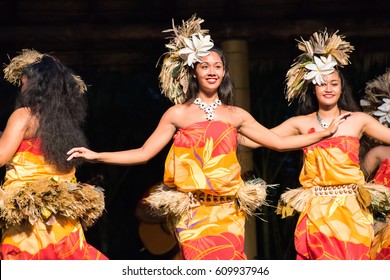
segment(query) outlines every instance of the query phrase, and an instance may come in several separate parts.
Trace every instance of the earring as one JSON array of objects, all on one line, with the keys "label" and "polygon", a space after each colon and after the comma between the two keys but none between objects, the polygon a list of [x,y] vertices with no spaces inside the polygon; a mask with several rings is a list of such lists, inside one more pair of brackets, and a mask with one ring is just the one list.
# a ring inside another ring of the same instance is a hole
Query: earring
[{"label": "earring", "polygon": [[196,75],[192,75],[194,76],[192,77],[196,79]]}]

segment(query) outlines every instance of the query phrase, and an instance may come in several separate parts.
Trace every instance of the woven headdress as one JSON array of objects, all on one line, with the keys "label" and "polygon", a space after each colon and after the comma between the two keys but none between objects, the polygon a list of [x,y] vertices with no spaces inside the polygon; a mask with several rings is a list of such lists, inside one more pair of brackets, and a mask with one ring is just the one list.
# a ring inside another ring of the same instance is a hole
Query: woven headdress
[{"label": "woven headdress", "polygon": [[201,28],[200,24],[205,21],[193,15],[190,19],[182,23],[182,26],[175,26],[173,19],[172,21],[173,29],[164,30],[163,32],[173,32],[169,43],[165,45],[169,50],[164,55],[161,71],[159,75],[160,86],[163,94],[176,104],[183,103],[185,99],[185,95],[188,89],[188,83],[189,79],[188,74],[188,67],[192,67],[197,62],[202,62],[201,57],[209,54],[209,51],[214,45],[207,30]]},{"label": "woven headdress", "polygon": [[365,92],[364,98],[360,100],[360,104],[365,112],[374,117],[385,126],[390,127],[390,69],[382,75],[366,83]]},{"label": "woven headdress", "polygon": [[301,41],[298,40],[298,49],[304,52],[297,57],[286,75],[286,97],[289,102],[296,98],[300,100],[304,100],[308,84],[311,82],[314,84],[321,84],[325,82],[323,76],[332,73],[337,65],[338,66],[342,67],[350,63],[349,58],[350,53],[354,50],[354,47],[344,40],[344,36],[336,34],[338,31],[332,34],[327,34],[329,33],[325,30],[321,32],[316,32],[306,41],[301,38]]},{"label": "woven headdress", "polygon": [[[27,49],[23,49],[21,54],[11,59],[9,64],[4,68],[4,78],[9,82],[15,85],[21,86],[21,79],[25,68],[32,64],[39,62],[45,54],[39,53],[38,51],[34,50]],[[80,91],[83,93],[87,91],[87,87],[81,77],[74,74],[73,76],[80,88]]]}]

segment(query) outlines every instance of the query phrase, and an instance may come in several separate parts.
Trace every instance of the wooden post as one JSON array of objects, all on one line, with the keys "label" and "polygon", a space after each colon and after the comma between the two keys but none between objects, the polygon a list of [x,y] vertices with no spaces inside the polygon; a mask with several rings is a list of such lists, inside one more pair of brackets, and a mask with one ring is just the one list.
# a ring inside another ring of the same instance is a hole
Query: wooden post
[{"label": "wooden post", "polygon": [[[248,53],[248,46],[246,40],[235,40],[233,39],[224,41],[220,44],[225,54],[230,68],[230,72],[235,86],[235,97],[237,106],[238,106],[250,112],[250,101],[249,78]],[[245,233],[245,249],[248,259],[256,259],[257,255],[257,245],[256,222],[255,217],[249,217],[246,222]],[[242,146],[238,146],[237,154],[242,170],[243,177],[244,175],[249,173],[253,173],[253,159],[251,150]]]}]

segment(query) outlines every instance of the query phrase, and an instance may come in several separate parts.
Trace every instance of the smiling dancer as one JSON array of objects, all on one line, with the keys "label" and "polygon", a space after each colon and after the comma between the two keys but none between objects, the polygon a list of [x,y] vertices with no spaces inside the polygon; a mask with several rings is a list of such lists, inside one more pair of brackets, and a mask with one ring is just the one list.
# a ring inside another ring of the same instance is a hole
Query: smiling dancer
[{"label": "smiling dancer", "polygon": [[336,133],[330,137],[303,149],[304,161],[300,177],[301,188],[289,190],[282,195],[279,213],[284,216],[291,215],[296,211],[300,213],[295,232],[295,246],[297,253],[297,259],[370,259],[370,249],[374,234],[372,213],[368,210],[372,199],[378,191],[386,192],[385,187],[379,190],[367,187],[359,162],[359,140],[363,134],[390,144],[390,130],[382,125],[374,118],[362,112],[358,112],[359,108],[353,98],[351,90],[341,72],[341,68],[349,64],[349,55],[355,48],[341,36],[336,33],[330,34],[326,31],[316,32],[307,40],[298,41],[298,48],[303,51],[286,75],[287,81],[286,96],[289,102],[296,98],[300,99],[298,105],[301,115],[291,118],[271,130],[281,136],[298,135],[307,135],[325,130],[331,121],[347,111],[354,112],[339,127]]},{"label": "smiling dancer", "polygon": [[164,185],[147,199],[153,208],[170,216],[173,227],[185,259],[247,259],[244,249],[244,237],[245,217],[264,203],[266,184],[253,182],[246,184],[241,177],[239,164],[236,153],[239,134],[263,146],[282,151],[303,147],[333,135],[348,113],[337,118],[329,128],[312,134],[280,137],[260,124],[246,111],[234,105],[234,89],[227,62],[223,52],[215,47],[206,30],[199,29],[203,20],[194,16],[180,26],[173,26],[173,36],[167,46],[168,52],[164,55],[160,77],[162,92],[175,104],[164,113],[157,127],[141,148],[115,152],[95,152],[83,147],[75,148],[69,151],[69,160],[80,158],[93,162],[123,165],[131,165],[145,163],[157,154],[173,139],[173,144],[165,162]]}]

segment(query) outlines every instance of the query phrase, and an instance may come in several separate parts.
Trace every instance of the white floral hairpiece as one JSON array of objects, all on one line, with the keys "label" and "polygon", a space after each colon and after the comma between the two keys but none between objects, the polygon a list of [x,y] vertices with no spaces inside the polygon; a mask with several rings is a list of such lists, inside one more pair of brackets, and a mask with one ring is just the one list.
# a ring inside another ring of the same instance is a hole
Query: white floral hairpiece
[{"label": "white floral hairpiece", "polygon": [[193,34],[192,36],[192,40],[188,38],[184,38],[185,43],[187,47],[180,49],[178,53],[186,62],[187,65],[193,67],[194,63],[197,62],[202,62],[202,58],[200,57],[208,55],[211,52],[209,51],[214,45],[211,39],[210,35],[203,36],[203,35],[199,33],[200,34]]},{"label": "white floral hairpiece", "polygon": [[305,99],[305,95],[309,81],[315,84],[320,84],[324,83],[323,75],[329,74],[334,71],[336,66],[340,66],[342,67],[350,63],[349,60],[349,55],[355,48],[348,42],[344,41],[344,36],[337,35],[338,30],[332,34],[328,34],[326,30],[321,32],[316,32],[306,41],[301,38],[301,41],[298,40],[298,49],[304,52],[297,57],[295,61],[287,72],[286,77],[286,98],[291,102],[294,98]]},{"label": "white floral hairpiece", "polygon": [[388,98],[384,98],[383,101],[384,102],[383,104],[379,106],[377,110],[373,112],[373,115],[379,117],[378,120],[383,124],[390,124],[390,99]]},{"label": "white floral hairpiece", "polygon": [[311,71],[309,72],[304,75],[304,79],[310,81],[314,84],[316,84],[320,85],[325,83],[323,76],[332,73],[334,70],[334,68],[337,64],[337,62],[333,59],[331,55],[328,55],[328,57],[320,56],[321,57],[314,56],[314,62],[306,65],[305,68]]},{"label": "white floral hairpiece", "polygon": [[189,20],[183,22],[181,26],[175,26],[173,19],[172,22],[173,29],[164,30],[163,32],[172,32],[173,34],[169,43],[165,45],[169,51],[164,54],[164,56],[159,77],[161,92],[176,104],[180,104],[184,102],[188,87],[189,80],[188,67],[193,67],[196,62],[202,62],[202,56],[208,55],[210,50],[214,45],[207,30],[201,28],[200,24],[204,22],[204,20],[193,15]]},{"label": "white floral hairpiece", "polygon": [[390,127],[390,70],[387,70],[384,74],[366,83],[365,94],[364,98],[360,100],[360,104],[365,112],[374,117],[378,119],[379,122],[388,127]]}]

